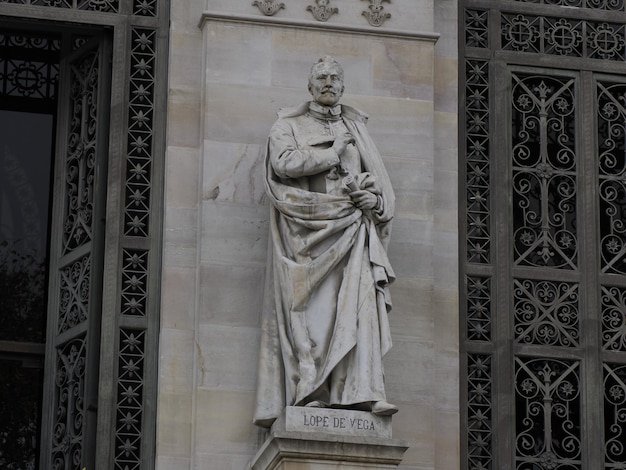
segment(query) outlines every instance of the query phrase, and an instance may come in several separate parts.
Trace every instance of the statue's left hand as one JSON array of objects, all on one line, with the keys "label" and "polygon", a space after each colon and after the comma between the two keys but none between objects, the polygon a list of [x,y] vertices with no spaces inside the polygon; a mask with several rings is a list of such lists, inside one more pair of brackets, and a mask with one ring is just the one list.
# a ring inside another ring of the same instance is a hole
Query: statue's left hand
[{"label": "statue's left hand", "polygon": [[368,190],[368,191],[373,193],[377,195],[382,195],[382,191],[374,176],[368,172],[364,172],[357,175],[356,176],[357,183],[360,189]]},{"label": "statue's left hand", "polygon": [[364,210],[370,210],[375,209],[378,203],[378,197],[373,193],[369,191],[360,189],[362,190],[353,191],[349,194],[352,200],[359,209]]}]

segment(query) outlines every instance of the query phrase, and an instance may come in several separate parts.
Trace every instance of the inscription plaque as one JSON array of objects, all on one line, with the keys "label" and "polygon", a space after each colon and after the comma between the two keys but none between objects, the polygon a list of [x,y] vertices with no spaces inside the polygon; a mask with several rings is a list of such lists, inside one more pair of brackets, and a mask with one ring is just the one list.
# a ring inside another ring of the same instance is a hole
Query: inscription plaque
[{"label": "inscription plaque", "polygon": [[374,415],[369,412],[337,409],[298,407],[287,407],[284,415],[279,418],[273,427],[283,427],[285,431],[294,432],[319,432],[346,436],[391,438],[391,417]]}]

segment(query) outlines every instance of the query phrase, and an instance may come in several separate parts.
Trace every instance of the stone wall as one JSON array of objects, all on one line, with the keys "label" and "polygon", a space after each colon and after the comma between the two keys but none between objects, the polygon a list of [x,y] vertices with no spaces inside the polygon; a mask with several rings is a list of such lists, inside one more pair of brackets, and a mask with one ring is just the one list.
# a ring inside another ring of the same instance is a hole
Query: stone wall
[{"label": "stone wall", "polygon": [[165,231],[160,352],[157,445],[158,470],[202,469],[243,470],[264,439],[264,432],[251,424],[255,387],[260,314],[268,238],[268,208],[262,181],[262,151],[277,109],[308,100],[307,79],[311,64],[322,55],[332,54],[344,65],[346,90],[342,101],[371,114],[368,127],[383,156],[397,195],[397,208],[389,254],[399,280],[392,287],[394,308],[390,317],[394,347],[385,360],[388,399],[401,408],[393,418],[393,437],[410,442],[401,469],[459,469],[457,202],[457,109],[456,0],[397,0],[381,4],[392,16],[380,27],[370,26],[361,12],[367,9],[368,1],[331,0],[340,10],[326,22],[316,21],[307,9],[315,0],[283,0],[285,7],[274,16],[265,16],[248,0],[208,0],[207,4],[191,0],[172,1],[172,14],[165,209]]}]

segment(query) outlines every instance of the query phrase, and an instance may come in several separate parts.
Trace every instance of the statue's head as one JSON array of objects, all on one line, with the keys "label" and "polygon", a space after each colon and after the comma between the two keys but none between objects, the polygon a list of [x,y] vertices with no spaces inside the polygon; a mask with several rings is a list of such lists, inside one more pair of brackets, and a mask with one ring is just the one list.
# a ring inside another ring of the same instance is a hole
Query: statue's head
[{"label": "statue's head", "polygon": [[308,89],[316,102],[323,105],[329,106],[333,106],[339,102],[344,90],[344,73],[340,64],[333,58],[329,56],[325,56],[313,65],[309,77]]}]

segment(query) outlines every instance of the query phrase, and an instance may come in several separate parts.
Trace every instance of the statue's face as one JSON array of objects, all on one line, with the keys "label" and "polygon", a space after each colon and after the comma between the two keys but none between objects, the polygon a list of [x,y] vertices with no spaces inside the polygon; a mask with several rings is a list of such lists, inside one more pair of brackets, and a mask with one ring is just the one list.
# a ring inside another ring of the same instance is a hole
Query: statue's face
[{"label": "statue's face", "polygon": [[332,106],[338,103],[344,91],[344,86],[340,71],[336,65],[322,63],[315,67],[309,79],[309,91],[317,103],[328,106]]}]

